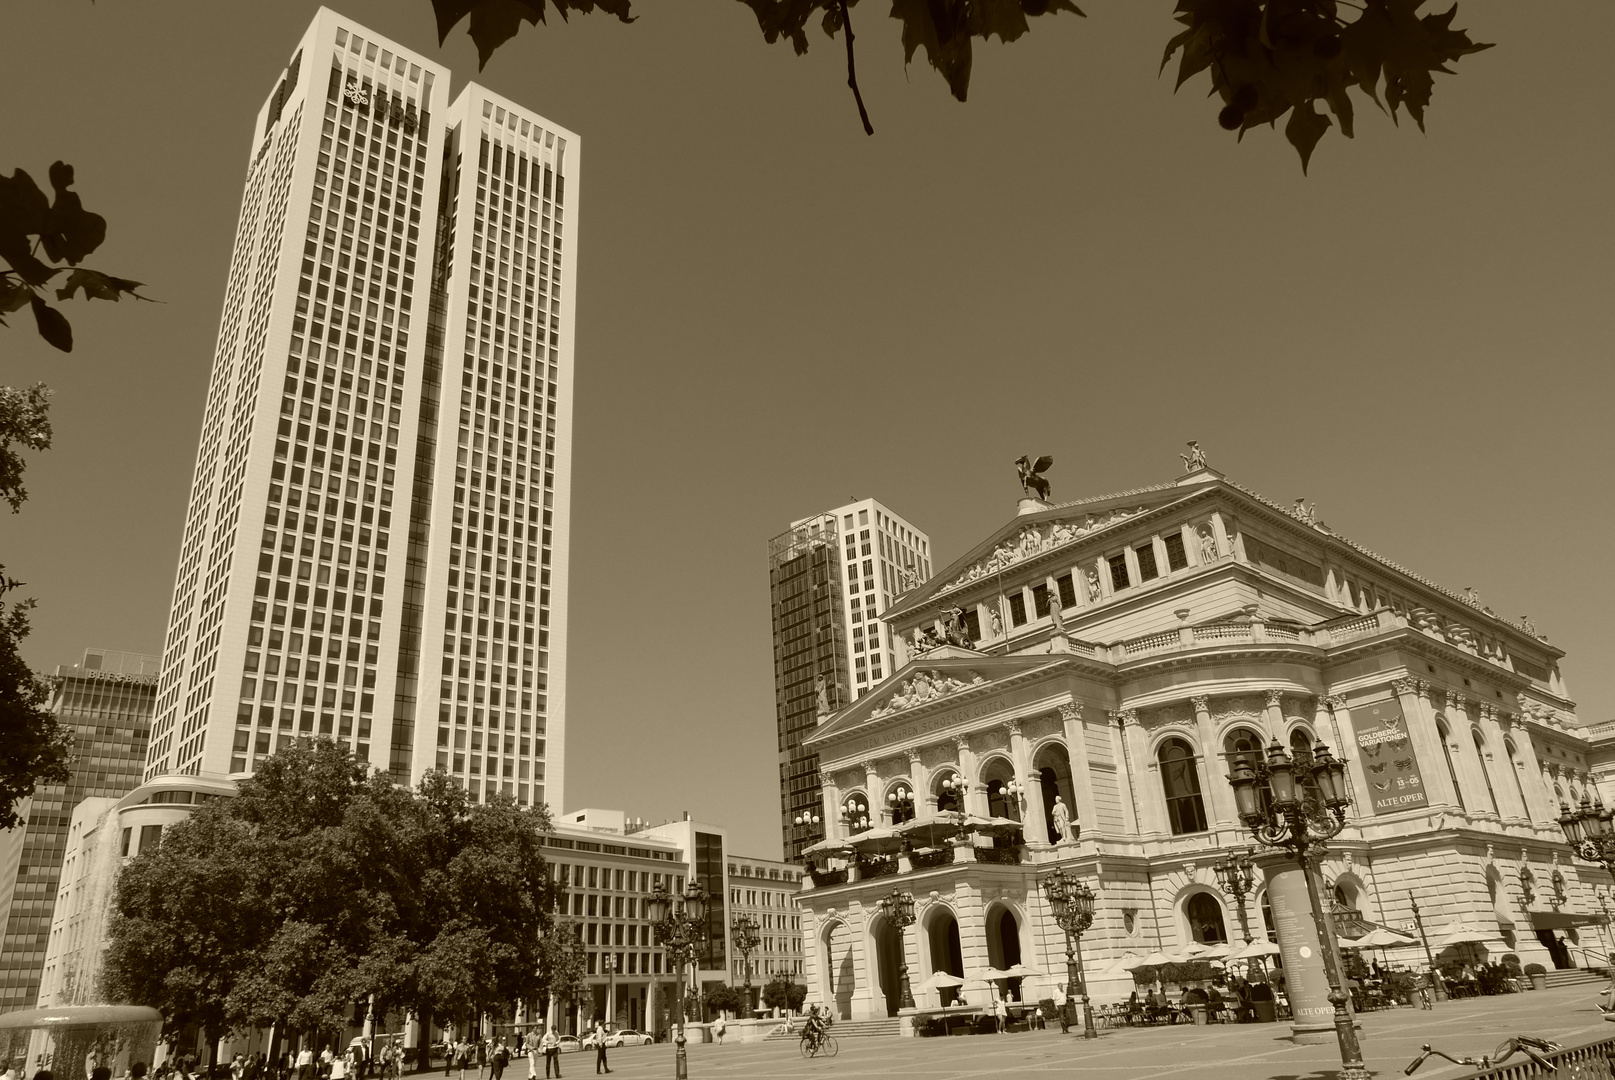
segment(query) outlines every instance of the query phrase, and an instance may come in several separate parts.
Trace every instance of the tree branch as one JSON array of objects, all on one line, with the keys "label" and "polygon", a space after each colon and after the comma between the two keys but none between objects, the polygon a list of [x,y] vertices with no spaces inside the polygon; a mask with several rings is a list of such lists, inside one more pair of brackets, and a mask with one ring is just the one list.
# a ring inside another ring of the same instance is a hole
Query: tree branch
[{"label": "tree branch", "polygon": [[862,98],[856,78],[854,51],[854,34],[851,26],[847,0],[839,0],[839,4],[846,44],[848,71],[848,84],[854,95],[866,135],[873,135],[874,131]]}]

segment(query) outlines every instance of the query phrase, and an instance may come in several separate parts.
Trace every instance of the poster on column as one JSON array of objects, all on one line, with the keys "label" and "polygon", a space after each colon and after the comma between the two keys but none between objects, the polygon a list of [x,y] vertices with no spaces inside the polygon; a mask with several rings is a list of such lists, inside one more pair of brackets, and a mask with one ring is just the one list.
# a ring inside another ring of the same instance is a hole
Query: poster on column
[{"label": "poster on column", "polygon": [[1351,709],[1351,715],[1356,741],[1369,785],[1373,813],[1377,815],[1428,806],[1428,799],[1401,705],[1397,700],[1391,699]]}]

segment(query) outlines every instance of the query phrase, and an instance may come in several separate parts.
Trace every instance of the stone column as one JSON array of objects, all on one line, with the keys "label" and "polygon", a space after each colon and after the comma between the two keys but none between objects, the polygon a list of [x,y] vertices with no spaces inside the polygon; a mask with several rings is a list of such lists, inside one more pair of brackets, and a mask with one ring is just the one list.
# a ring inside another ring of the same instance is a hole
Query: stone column
[{"label": "stone column", "polygon": [[1530,806],[1521,798],[1525,787],[1524,779],[1518,777],[1513,760],[1507,750],[1506,733],[1499,721],[1499,713],[1495,706],[1483,703],[1479,707],[1480,724],[1491,756],[1491,769],[1492,781],[1504,820],[1530,821],[1532,817]]},{"label": "stone column", "polygon": [[1027,744],[1019,720],[1008,720],[1004,725],[1009,734],[1010,752],[1017,779],[1024,789],[1019,801],[1023,825],[1031,830],[1026,836],[1027,841],[1048,844],[1046,824],[1044,820],[1042,784],[1041,777],[1032,770]]},{"label": "stone column", "polygon": [[1288,751],[1289,747],[1285,731],[1285,726],[1282,708],[1282,690],[1274,688],[1265,691],[1266,706],[1264,712],[1264,719],[1269,737],[1283,744]]},{"label": "stone column", "polygon": [[1458,808],[1457,794],[1453,787],[1437,732],[1434,717],[1424,696],[1429,684],[1422,680],[1403,678],[1394,681],[1391,685],[1398,698],[1427,793],[1430,808]]},{"label": "stone column", "polygon": [[824,836],[827,840],[840,838],[844,833],[840,819],[840,791],[832,773],[825,771],[820,771],[819,776],[822,791]]},{"label": "stone column", "polygon": [[1167,824],[1159,770],[1149,752],[1145,733],[1139,723],[1137,710],[1127,709],[1119,714],[1123,723],[1123,734],[1131,760],[1132,770],[1136,773],[1135,794],[1142,831],[1166,834],[1170,831]]},{"label": "stone column", "polygon": [[957,753],[959,776],[958,788],[962,806],[966,813],[986,817],[985,807],[978,798],[977,761],[968,738],[963,736],[957,736],[954,740]]},{"label": "stone column", "polygon": [[1221,747],[1216,738],[1207,695],[1190,698],[1196,719],[1196,727],[1203,754],[1205,778],[1208,789],[1205,794],[1209,802],[1213,829],[1220,830],[1238,828],[1237,814],[1232,789],[1225,779],[1226,769]]},{"label": "stone column", "polygon": [[1445,698],[1450,740],[1457,746],[1454,752],[1464,790],[1465,801],[1472,814],[1501,816],[1501,805],[1494,811],[1492,801],[1487,794],[1487,777],[1483,772],[1484,764],[1476,753],[1467,706],[1471,703],[1461,695],[1449,690]]},{"label": "stone column", "polygon": [[868,807],[868,814],[871,828],[890,824],[889,809],[880,788],[881,780],[875,763],[872,759],[859,763],[865,775],[865,784]]},{"label": "stone column", "polygon": [[1069,763],[1071,769],[1073,794],[1076,805],[1072,807],[1073,819],[1084,831],[1098,828],[1099,824],[1092,789],[1088,751],[1085,734],[1082,703],[1075,701],[1059,706]]},{"label": "stone column", "polygon": [[909,777],[913,792],[916,819],[926,819],[935,815],[935,808],[930,799],[928,771],[923,763],[921,752],[918,748],[911,748],[906,753],[909,764]]},{"label": "stone column", "polygon": [[1347,764],[1348,791],[1356,808],[1356,816],[1366,816],[1372,813],[1372,803],[1369,797],[1370,789],[1364,769],[1361,751],[1356,742],[1355,730],[1344,695],[1332,695],[1320,700],[1330,713],[1330,725],[1336,744],[1336,752]]}]

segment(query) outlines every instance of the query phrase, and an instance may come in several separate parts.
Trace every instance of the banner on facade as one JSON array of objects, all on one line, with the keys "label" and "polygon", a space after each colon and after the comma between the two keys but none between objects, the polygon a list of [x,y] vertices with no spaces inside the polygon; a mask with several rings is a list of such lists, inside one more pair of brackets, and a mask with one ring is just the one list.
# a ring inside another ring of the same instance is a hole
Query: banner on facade
[{"label": "banner on facade", "polygon": [[1393,699],[1353,708],[1351,714],[1355,737],[1368,783],[1372,812],[1377,815],[1427,806],[1429,802],[1401,704]]}]

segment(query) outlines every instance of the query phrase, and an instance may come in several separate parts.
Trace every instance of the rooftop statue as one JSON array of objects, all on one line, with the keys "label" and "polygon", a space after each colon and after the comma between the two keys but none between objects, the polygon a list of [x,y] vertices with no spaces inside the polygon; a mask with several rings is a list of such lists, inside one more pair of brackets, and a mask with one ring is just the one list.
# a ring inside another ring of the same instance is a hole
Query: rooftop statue
[{"label": "rooftop statue", "polygon": [[1046,503],[1049,499],[1051,488],[1047,478],[1040,475],[1053,465],[1052,456],[1041,456],[1034,461],[1028,456],[1024,455],[1015,461],[1020,482],[1023,488],[1023,492],[1029,496],[1034,495]]},{"label": "rooftop statue", "polygon": [[1187,442],[1188,453],[1180,454],[1186,473],[1208,467],[1204,452],[1195,439]]}]

